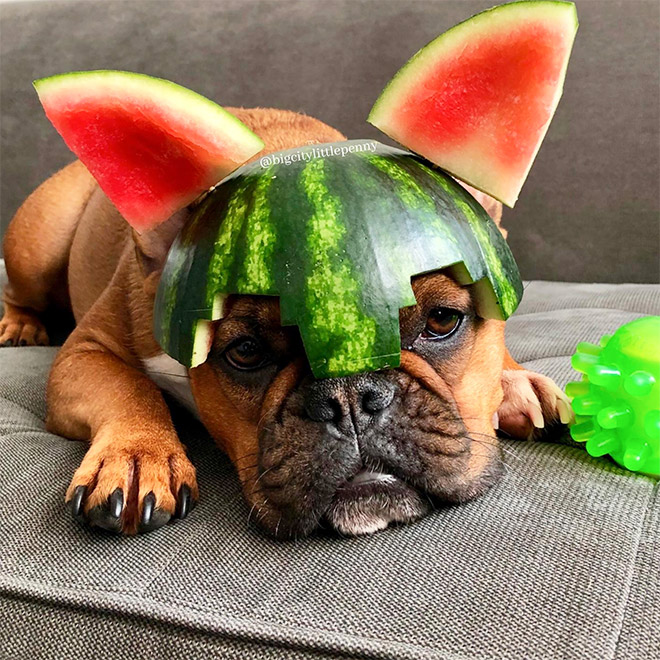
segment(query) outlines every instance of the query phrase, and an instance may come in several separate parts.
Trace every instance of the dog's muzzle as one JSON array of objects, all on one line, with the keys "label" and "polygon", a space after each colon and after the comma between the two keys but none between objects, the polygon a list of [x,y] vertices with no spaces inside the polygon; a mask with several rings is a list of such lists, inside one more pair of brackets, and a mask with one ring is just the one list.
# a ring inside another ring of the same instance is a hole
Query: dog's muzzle
[{"label": "dog's muzzle", "polygon": [[[260,450],[257,486],[253,499],[263,511],[262,524],[282,535],[295,536],[307,534],[317,527],[329,526],[343,534],[353,535],[374,532],[394,522],[410,522],[427,514],[433,507],[434,498],[456,502],[474,498],[488,486],[482,478],[489,468],[469,476],[472,443],[449,387],[433,392],[401,369],[337,378],[314,380],[310,377],[298,383],[278,408],[265,415],[259,439]],[[492,446],[492,459],[497,460],[497,450]]]}]

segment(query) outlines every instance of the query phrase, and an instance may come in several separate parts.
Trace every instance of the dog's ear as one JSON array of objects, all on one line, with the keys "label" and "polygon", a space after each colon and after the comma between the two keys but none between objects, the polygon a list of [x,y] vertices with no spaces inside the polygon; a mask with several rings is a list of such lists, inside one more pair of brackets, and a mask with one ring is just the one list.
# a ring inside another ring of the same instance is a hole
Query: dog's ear
[{"label": "dog's ear", "polygon": [[466,183],[459,181],[459,182],[484,208],[500,230],[505,239],[506,238],[508,231],[501,226],[501,221],[503,209],[503,204],[487,194],[474,188]]}]

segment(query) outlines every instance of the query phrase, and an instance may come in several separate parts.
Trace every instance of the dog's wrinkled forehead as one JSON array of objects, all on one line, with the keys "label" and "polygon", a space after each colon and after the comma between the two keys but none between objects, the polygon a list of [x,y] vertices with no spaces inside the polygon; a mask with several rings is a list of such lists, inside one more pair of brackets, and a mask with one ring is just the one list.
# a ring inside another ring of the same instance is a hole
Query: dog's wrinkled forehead
[{"label": "dog's wrinkled forehead", "polygon": [[280,324],[280,309],[279,298],[275,296],[263,296],[241,295],[236,294],[228,296],[225,306],[225,313],[224,322],[232,318],[239,317],[253,319],[256,324],[260,326],[275,326]]}]

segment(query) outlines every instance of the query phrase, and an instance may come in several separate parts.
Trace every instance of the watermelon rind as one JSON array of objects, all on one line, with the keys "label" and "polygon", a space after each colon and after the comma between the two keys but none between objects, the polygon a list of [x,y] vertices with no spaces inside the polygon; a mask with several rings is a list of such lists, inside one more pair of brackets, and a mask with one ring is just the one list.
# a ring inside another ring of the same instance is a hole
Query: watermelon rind
[{"label": "watermelon rind", "polygon": [[[264,148],[264,142],[235,116],[208,98],[173,82],[139,73],[110,70],[94,70],[59,74],[37,80],[33,83],[48,117],[69,147],[83,162],[113,203],[136,230],[147,229],[165,220],[178,210],[192,201]],[[140,163],[124,161],[113,152],[96,154],[85,147],[86,134],[121,143],[123,137],[121,127],[112,136],[99,131],[95,122],[102,122],[104,110],[113,111],[117,109],[125,110],[127,123],[131,121],[131,112],[141,123],[131,134],[131,140],[139,140],[140,125],[157,127],[172,144],[178,144],[188,160],[187,171],[194,174],[189,189],[183,178],[173,185],[171,194],[167,195],[167,181],[155,192],[148,186],[160,162],[167,162],[168,153],[151,153],[147,141]],[[116,174],[108,174],[123,169],[130,183],[124,187],[114,185]],[[82,134],[71,128],[71,117],[78,119],[78,115]],[[114,163],[113,169],[108,171],[107,162]]]},{"label": "watermelon rind", "polygon": [[103,88],[122,96],[134,93],[139,97],[150,97],[153,101],[161,98],[166,101],[168,109],[180,112],[183,118],[198,119],[200,128],[208,125],[209,138],[214,137],[210,129],[214,121],[216,130],[222,131],[223,136],[230,140],[235,136],[233,140],[242,151],[256,153],[264,148],[264,142],[235,116],[213,101],[202,95],[172,81],[139,73],[115,70],[91,70],[70,72],[37,79],[32,83],[40,98],[53,94],[68,94],[75,93],[77,101],[85,99],[98,97],[98,89]]},{"label": "watermelon rind", "polygon": [[[451,267],[460,284],[475,284],[475,300],[480,316],[505,320],[514,312],[523,294],[519,272],[506,242],[488,214],[463,187],[429,162],[405,151],[363,139],[344,142],[312,145],[269,154],[269,166],[256,162],[242,166],[212,190],[195,210],[172,246],[159,284],[154,309],[154,335],[165,352],[189,368],[202,364],[210,345],[209,322],[222,318],[227,295],[279,296],[281,325],[297,325],[313,375],[319,379],[399,366],[401,349],[399,310],[416,303],[410,277]],[[353,153],[318,156],[318,152],[349,151]]]},{"label": "watermelon rind", "polygon": [[[514,25],[522,18],[554,19],[563,21],[567,33],[575,34],[579,25],[575,3],[558,0],[522,0],[493,7],[469,18],[444,32],[415,53],[387,84],[374,104],[366,120],[392,138],[399,141],[395,135],[398,131],[390,124],[390,108],[397,105],[398,100],[423,81],[436,63],[439,54],[450,52],[456,47],[487,32],[488,27],[496,21],[498,29],[505,27],[507,21]],[[539,136],[538,142],[524,174],[521,178],[524,183],[539,150],[561,97],[573,42],[571,40],[550,107],[550,116]],[[429,154],[418,152],[426,158],[430,158],[438,165],[458,179],[491,196],[512,208],[517,200],[518,193],[513,197],[505,197],[462,172],[458,172],[446,163],[436,161]],[[478,167],[479,163],[476,157],[471,167]],[[416,151],[410,144],[406,148]]]}]

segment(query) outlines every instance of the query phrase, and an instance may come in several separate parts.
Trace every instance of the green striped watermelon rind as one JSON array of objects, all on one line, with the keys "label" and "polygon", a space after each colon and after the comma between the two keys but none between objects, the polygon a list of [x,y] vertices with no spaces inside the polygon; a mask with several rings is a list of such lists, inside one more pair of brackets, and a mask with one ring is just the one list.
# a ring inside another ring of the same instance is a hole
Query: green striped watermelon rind
[{"label": "green striped watermelon rind", "polygon": [[[562,0],[520,0],[489,8],[457,24],[434,39],[416,52],[397,72],[384,88],[369,113],[367,121],[391,137],[392,132],[388,125],[388,107],[398,98],[409,91],[411,79],[422,79],[433,64],[435,54],[451,46],[452,40],[459,43],[469,37],[471,32],[475,31],[495,17],[500,18],[505,17],[513,22],[523,13],[534,12],[537,17],[543,12],[563,13],[570,20],[576,32],[579,26],[576,8],[573,2]],[[512,208],[516,200],[501,199],[494,190],[487,190],[479,183],[462,172],[456,172],[441,163],[436,163],[443,169],[462,181],[491,196]],[[563,93],[563,86],[568,66],[568,61],[572,47],[572,43],[566,55],[566,61],[560,76],[552,106],[555,110]],[[538,143],[522,181],[526,179],[551,122],[548,121]]]},{"label": "green striped watermelon rind", "polygon": [[154,317],[154,332],[165,352],[190,367],[205,360],[211,336],[211,321],[221,318],[221,300],[229,294],[279,295],[282,325],[298,325],[314,376],[331,377],[398,366],[401,348],[398,321],[400,307],[416,304],[410,281],[411,276],[451,266],[463,274],[462,283],[486,281],[488,295],[481,295],[480,310],[487,315],[505,319],[515,310],[523,291],[516,265],[502,236],[482,207],[455,181],[423,159],[402,150],[360,140],[286,150],[268,156],[307,155],[314,149],[370,144],[378,146],[348,156],[316,158],[263,169],[259,163],[249,163],[230,175],[206,197],[173,245],[158,289]]}]

